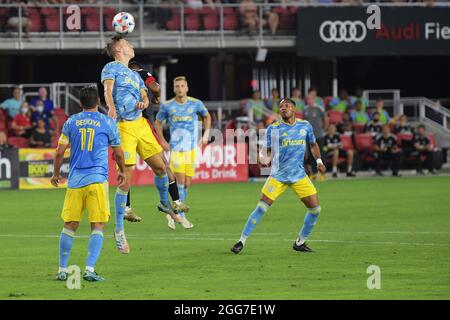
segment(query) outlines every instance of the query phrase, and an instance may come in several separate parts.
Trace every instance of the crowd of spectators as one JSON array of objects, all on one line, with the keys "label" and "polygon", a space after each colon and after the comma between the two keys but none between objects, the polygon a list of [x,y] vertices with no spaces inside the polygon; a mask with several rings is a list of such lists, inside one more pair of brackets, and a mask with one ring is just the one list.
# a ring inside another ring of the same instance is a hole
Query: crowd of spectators
[{"label": "crowd of spectators", "polygon": [[[424,167],[430,174],[436,174],[435,168],[439,166],[439,161],[435,162],[437,155],[437,148],[434,135],[427,133],[425,127],[421,125],[414,127],[409,123],[406,115],[391,116],[385,109],[383,98],[378,98],[372,107],[362,95],[362,91],[358,89],[354,96],[349,96],[346,90],[341,90],[338,97],[319,97],[315,87],[310,87],[304,99],[299,88],[291,89],[291,95],[296,103],[296,117],[310,122],[320,148],[334,177],[338,177],[339,167],[345,170],[347,177],[354,177],[355,160],[358,168],[363,167],[374,169],[374,174],[383,176],[382,168],[389,167],[393,176],[400,176],[400,170],[404,167],[414,167],[418,174],[424,174]],[[278,105],[281,100],[278,90],[274,87],[271,91],[271,97],[267,99],[262,99],[260,91],[254,91],[252,97],[243,102],[243,111],[251,122],[255,122],[257,128],[264,128],[278,119]],[[325,175],[317,175],[316,162],[312,159],[306,162],[306,168],[312,178],[326,179]]]},{"label": "crowd of spectators", "polygon": [[[17,147],[49,147],[54,145],[63,123],[67,117],[61,109],[55,109],[54,103],[48,96],[48,92],[46,87],[39,88],[37,97],[31,98],[28,102],[23,96],[22,89],[17,86],[12,89],[11,97],[0,103],[0,141],[4,146],[11,145]],[[58,116],[54,115],[57,111]]]}]

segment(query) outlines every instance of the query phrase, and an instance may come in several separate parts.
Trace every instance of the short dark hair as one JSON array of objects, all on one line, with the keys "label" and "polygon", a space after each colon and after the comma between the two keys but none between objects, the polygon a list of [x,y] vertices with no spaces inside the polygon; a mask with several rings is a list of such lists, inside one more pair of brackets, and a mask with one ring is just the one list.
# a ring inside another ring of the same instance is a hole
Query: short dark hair
[{"label": "short dark hair", "polygon": [[134,61],[130,61],[128,65],[129,68],[131,69],[135,68],[141,70],[139,69],[143,69],[142,65],[138,62],[133,60]]},{"label": "short dark hair", "polygon": [[96,107],[97,106],[99,97],[98,96],[98,92],[96,86],[90,85],[91,86],[86,86],[81,89],[80,92],[80,103],[82,108],[85,109],[92,109]]},{"label": "short dark hair", "polygon": [[419,125],[418,125],[417,129],[421,129],[421,128],[425,130],[426,130],[426,129],[425,125],[421,124]]},{"label": "short dark hair", "polygon": [[281,105],[283,102],[287,102],[291,104],[295,107],[296,105],[295,101],[291,100],[293,99],[287,98],[285,98],[281,100],[279,104],[281,107]]},{"label": "short dark hair", "polygon": [[106,52],[110,58],[114,58],[117,43],[121,40],[125,38],[124,37],[123,35],[115,35],[111,40],[106,46]]}]

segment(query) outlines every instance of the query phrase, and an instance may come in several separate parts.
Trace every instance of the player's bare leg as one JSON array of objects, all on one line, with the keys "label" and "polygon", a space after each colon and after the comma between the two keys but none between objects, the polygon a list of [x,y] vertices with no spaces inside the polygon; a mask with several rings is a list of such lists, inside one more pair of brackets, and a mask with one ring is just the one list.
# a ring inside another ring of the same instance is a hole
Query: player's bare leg
[{"label": "player's bare leg", "polygon": [[[131,222],[138,222],[142,221],[142,218],[134,213],[131,207],[130,205],[130,207],[126,207],[125,212],[124,219]],[[127,165],[125,174],[126,173],[128,181],[130,181],[131,182],[133,170],[134,170],[134,165]]]},{"label": "player's bare leg", "polygon": [[250,215],[244,227],[243,231],[239,240],[231,249],[232,252],[236,254],[240,253],[242,250],[248,237],[256,226],[256,225],[260,220],[264,214],[273,203],[273,201],[265,195],[263,193],[257,206],[253,212]]},{"label": "player's bare leg", "polygon": [[321,208],[319,203],[319,199],[317,194],[315,194],[310,196],[302,198],[301,200],[307,208],[307,212],[304,219],[304,223],[299,233],[298,239],[294,242],[293,247],[294,250],[302,252],[315,252],[307,246],[306,239],[310,234],[318,218],[320,211],[321,213]]},{"label": "player's bare leg", "polygon": [[346,151],[347,155],[347,172],[346,176],[349,177],[355,177],[355,175],[353,172],[353,167],[354,151],[352,150],[348,150]]}]

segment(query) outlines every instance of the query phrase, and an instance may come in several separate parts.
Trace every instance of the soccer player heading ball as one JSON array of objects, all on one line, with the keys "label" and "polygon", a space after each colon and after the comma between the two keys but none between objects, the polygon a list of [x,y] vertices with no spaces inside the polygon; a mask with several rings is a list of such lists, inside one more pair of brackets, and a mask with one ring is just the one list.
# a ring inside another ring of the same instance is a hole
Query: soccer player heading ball
[{"label": "soccer player heading ball", "polygon": [[272,161],[271,173],[263,187],[261,198],[255,209],[250,215],[239,240],[230,250],[236,254],[242,251],[246,241],[264,214],[272,204],[288,187],[292,188],[307,208],[305,219],[297,239],[293,245],[293,250],[304,252],[313,252],[306,244],[306,239],[310,234],[317,220],[321,209],[316,189],[304,171],[304,156],[309,143],[313,155],[317,163],[318,170],[323,173],[327,170],[321,159],[320,150],[315,138],[311,124],[307,121],[295,119],[295,102],[288,98],[282,100],[279,105],[279,112],[282,120],[275,122],[267,128],[263,147],[260,154],[260,162],[267,165]]}]

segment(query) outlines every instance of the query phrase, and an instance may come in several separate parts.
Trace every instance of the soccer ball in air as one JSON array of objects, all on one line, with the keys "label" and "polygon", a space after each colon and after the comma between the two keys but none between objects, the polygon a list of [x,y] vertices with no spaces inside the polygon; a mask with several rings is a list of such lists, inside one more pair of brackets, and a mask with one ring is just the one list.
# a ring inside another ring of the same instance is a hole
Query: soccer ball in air
[{"label": "soccer ball in air", "polygon": [[134,30],[135,24],[135,23],[134,19],[132,15],[126,12],[120,12],[114,16],[112,23],[112,25],[116,32],[122,34],[126,34],[130,33]]}]

